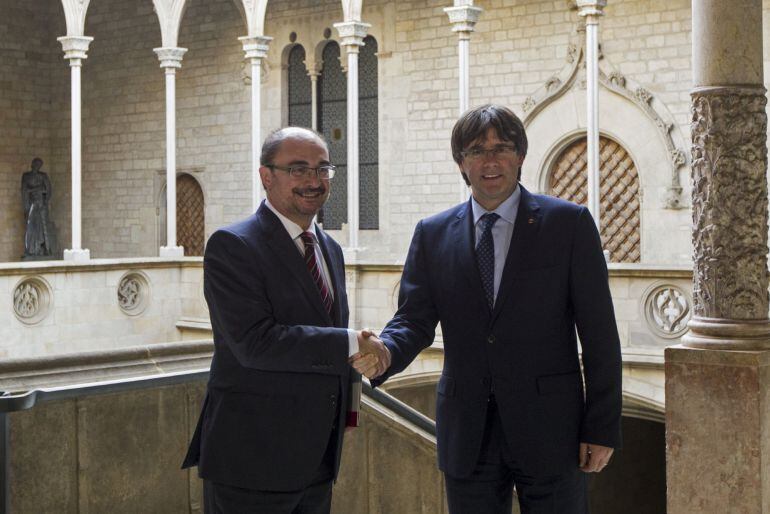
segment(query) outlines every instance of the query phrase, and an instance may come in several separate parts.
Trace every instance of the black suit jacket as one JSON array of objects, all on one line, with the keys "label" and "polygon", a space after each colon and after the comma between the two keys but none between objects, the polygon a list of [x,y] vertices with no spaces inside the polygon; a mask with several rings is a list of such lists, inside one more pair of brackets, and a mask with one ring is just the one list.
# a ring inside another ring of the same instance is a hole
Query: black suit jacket
[{"label": "black suit jacket", "polygon": [[[384,376],[372,382],[375,386],[404,369],[420,351],[432,343],[437,323],[441,323],[444,342],[444,368],[437,387],[437,428],[439,468],[453,476],[463,477],[471,473],[479,454],[489,393],[494,390],[508,445],[525,472],[535,474],[557,474],[577,465],[579,441],[614,447],[620,446],[621,388],[621,356],[606,267],[596,226],[586,208],[554,198],[531,194],[522,187],[520,204],[494,310],[488,307],[476,261],[472,207],[470,201],[419,222],[416,228],[403,272],[397,313],[380,334],[392,353],[392,365]],[[582,344],[584,371],[581,375],[576,328]]]},{"label": "black suit jacket", "polygon": [[[278,218],[263,203],[254,216],[215,232],[208,241],[204,259],[204,290],[210,313],[215,345],[206,400],[183,467],[198,465],[200,477],[216,482],[257,490],[288,491],[301,489],[308,485],[318,470],[335,425],[344,428],[352,367],[348,365],[348,312],[343,256],[339,245],[317,227],[318,239],[330,272],[335,298],[331,317],[324,307],[319,292],[299,251]],[[335,431],[335,478],[338,471],[344,429]]]}]

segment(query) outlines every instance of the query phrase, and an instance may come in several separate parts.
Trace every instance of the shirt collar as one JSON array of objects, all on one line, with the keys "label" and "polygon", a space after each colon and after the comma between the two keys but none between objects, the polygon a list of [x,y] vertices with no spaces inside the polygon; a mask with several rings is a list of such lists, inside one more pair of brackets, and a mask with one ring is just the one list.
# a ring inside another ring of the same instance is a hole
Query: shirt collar
[{"label": "shirt collar", "polygon": [[[266,199],[265,204],[278,218],[290,236],[292,240],[296,240],[304,231],[300,226],[282,214],[272,205],[268,199]],[[313,234],[317,238],[315,223],[311,223],[307,231]]]},{"label": "shirt collar", "polygon": [[493,212],[498,214],[501,219],[511,224],[514,223],[520,202],[521,194],[521,189],[517,183],[516,188],[513,193],[496,208],[492,211],[487,211],[471,196],[471,201],[474,219],[474,226],[476,225],[481,217],[488,212]]}]

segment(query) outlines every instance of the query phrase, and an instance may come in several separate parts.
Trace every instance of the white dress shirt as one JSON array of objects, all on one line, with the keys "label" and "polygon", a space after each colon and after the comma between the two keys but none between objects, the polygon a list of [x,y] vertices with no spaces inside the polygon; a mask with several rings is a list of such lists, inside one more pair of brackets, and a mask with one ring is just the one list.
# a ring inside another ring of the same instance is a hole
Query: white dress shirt
[{"label": "white dress shirt", "polygon": [[[266,199],[265,204],[278,218],[295,244],[303,259],[305,254],[305,246],[300,236],[305,230],[297,224],[282,214]],[[329,291],[333,300],[335,294],[328,267],[319,244],[315,223],[311,223],[310,227],[306,230],[315,236],[315,257],[320,263],[321,277]],[[359,348],[356,330],[348,329],[349,341],[349,357],[358,352]]]},{"label": "white dress shirt", "polygon": [[492,227],[492,233],[494,244],[494,298],[497,298],[502,275],[511,241],[521,197],[521,190],[518,183],[513,193],[496,208],[492,211],[487,211],[473,198],[471,199],[475,232],[475,241],[474,248],[479,244],[483,231],[483,227],[479,220],[486,213],[493,212],[501,216]]}]

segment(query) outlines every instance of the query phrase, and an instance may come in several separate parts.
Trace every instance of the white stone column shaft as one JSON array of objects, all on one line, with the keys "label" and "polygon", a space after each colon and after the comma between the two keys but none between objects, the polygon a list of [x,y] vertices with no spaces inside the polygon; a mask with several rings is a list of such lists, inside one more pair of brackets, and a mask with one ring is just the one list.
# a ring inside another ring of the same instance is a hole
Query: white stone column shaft
[{"label": "white stone column shaft", "polygon": [[82,121],[81,104],[81,74],[82,60],[86,58],[89,45],[93,38],[82,36],[65,36],[57,39],[62,45],[65,55],[65,59],[69,60],[71,72],[71,160],[72,164],[71,177],[71,221],[72,237],[71,248],[64,250],[63,260],[80,261],[90,260],[90,250],[82,248],[82,164],[81,125]]},{"label": "white stone column shaft", "polygon": [[[474,30],[475,25],[483,9],[471,5],[473,1],[468,1],[466,5],[460,5],[444,8],[452,25],[452,31],[458,33],[458,95],[459,115],[463,114],[470,108],[469,89],[470,79],[469,75],[470,35]],[[460,192],[459,199],[461,203],[468,200],[468,188],[464,180],[460,179]]]},{"label": "white stone column shaft", "polygon": [[357,21],[352,21],[335,24],[341,39],[341,45],[347,49],[347,178],[348,242],[348,248],[354,251],[359,248],[358,234],[359,229],[359,121],[358,100],[359,96],[358,79],[358,64],[359,50],[371,25]]},{"label": "white stone column shaft", "polygon": [[175,47],[153,49],[161,62],[160,66],[165,70],[166,128],[166,199],[167,207],[166,232],[167,236],[166,245],[161,247],[159,253],[161,257],[177,258],[184,256],[184,249],[177,243],[177,218],[176,205],[177,201],[176,184],[176,106],[175,85],[176,69],[181,67],[182,58],[187,49]]},{"label": "white stone column shaft", "polygon": [[256,211],[262,199],[261,179],[259,174],[261,145],[261,65],[262,59],[266,58],[270,42],[272,38],[264,36],[246,36],[238,38],[242,43],[246,58],[250,60],[251,66],[251,122],[252,176],[251,212]]},{"label": "white stone column shaft", "polygon": [[317,89],[318,80],[319,72],[311,72],[309,74],[311,82],[311,129],[318,131],[318,112]]},{"label": "white stone column shaft", "polygon": [[599,70],[598,62],[599,58],[599,17],[603,15],[602,9],[606,6],[606,0],[578,0],[578,5],[581,16],[585,17],[586,27],[586,76],[587,98],[587,153],[588,175],[588,207],[597,225],[601,230],[601,197],[600,182],[601,176],[599,154]]}]

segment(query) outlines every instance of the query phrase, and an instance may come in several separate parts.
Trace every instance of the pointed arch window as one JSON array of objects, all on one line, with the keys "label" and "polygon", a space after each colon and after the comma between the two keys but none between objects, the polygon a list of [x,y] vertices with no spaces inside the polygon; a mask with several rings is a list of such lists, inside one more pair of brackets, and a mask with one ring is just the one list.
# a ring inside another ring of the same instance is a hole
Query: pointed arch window
[{"label": "pointed arch window", "polygon": [[288,62],[288,124],[294,126],[311,127],[312,120],[311,81],[304,63],[306,56],[305,50],[301,45],[297,44],[292,47],[289,53]]}]

